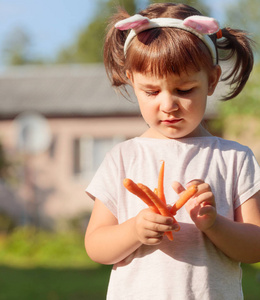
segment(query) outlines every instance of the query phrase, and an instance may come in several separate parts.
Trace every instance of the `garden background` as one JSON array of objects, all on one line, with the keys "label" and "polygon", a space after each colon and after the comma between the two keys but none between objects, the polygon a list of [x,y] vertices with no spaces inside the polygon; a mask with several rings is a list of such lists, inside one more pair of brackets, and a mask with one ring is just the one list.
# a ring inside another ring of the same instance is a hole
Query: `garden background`
[{"label": "garden background", "polygon": [[[80,223],[75,222],[67,225],[65,231],[49,230],[35,226],[29,223],[18,227],[14,219],[0,211],[0,300],[12,300],[45,299],[49,300],[68,299],[87,299],[94,300],[105,299],[106,290],[111,267],[98,265],[90,260],[84,250],[84,231]],[[32,51],[33,39],[23,27],[15,28],[6,39],[2,50],[2,70],[13,66],[63,64],[86,64],[102,62],[102,55],[101,51],[103,40],[99,37],[104,34],[106,21],[117,3],[124,5],[131,15],[150,1],[135,1],[131,0],[111,1],[99,0],[96,4],[100,10],[95,9],[86,23],[71,40],[70,44],[62,47],[50,58]],[[253,149],[259,162],[260,144],[260,115],[259,104],[260,86],[259,44],[256,44],[255,49],[256,65],[248,84],[240,96],[230,102],[220,104],[218,117],[207,124],[211,131],[226,138],[235,140],[247,145]],[[251,33],[256,42],[259,42],[260,13],[258,0],[240,0],[236,1],[226,1],[222,5],[218,4],[222,9],[221,19],[223,24],[227,23],[244,28]],[[243,284],[245,300],[260,300],[260,263],[251,265],[242,265],[243,271]],[[9,160],[8,154],[1,146],[0,151],[0,172],[1,182],[8,184],[12,180],[10,171],[13,162]],[[207,14],[212,15],[217,11],[210,5],[211,1],[197,1],[198,6]],[[192,3],[195,1],[180,1],[184,3]]]}]

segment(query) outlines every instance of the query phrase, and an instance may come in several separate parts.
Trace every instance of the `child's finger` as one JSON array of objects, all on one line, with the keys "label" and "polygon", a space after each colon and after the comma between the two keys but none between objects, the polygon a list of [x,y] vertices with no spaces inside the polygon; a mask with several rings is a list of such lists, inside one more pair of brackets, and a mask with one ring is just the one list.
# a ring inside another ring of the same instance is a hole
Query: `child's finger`
[{"label": "child's finger", "polygon": [[177,224],[168,225],[164,224],[163,224],[154,223],[150,224],[149,228],[146,229],[154,232],[155,232],[164,234],[165,232],[172,231],[177,231],[179,229],[179,225]]},{"label": "child's finger", "polygon": [[190,181],[186,184],[186,188],[187,188],[193,185],[197,185],[198,186],[204,183],[205,182],[201,179],[194,179]]},{"label": "child's finger", "polygon": [[[158,233],[162,233],[167,235],[168,239],[172,241],[173,239],[172,231],[179,231],[180,229],[180,227],[178,223],[174,222],[172,218],[171,217],[167,217],[157,214],[147,214],[146,217],[146,221],[148,221],[145,226],[146,230],[153,231],[155,235]],[[154,237],[153,233],[149,236]]]},{"label": "child's finger", "polygon": [[198,214],[200,218],[201,217],[202,217],[206,215],[210,216],[211,215],[215,214],[215,207],[211,205],[207,204],[208,205],[203,205],[200,209]]},{"label": "child's finger", "polygon": [[212,192],[211,188],[207,183],[203,183],[203,184],[198,185],[198,190],[195,197],[194,201],[195,201],[197,205],[204,205],[208,204],[214,206],[214,207],[216,206],[215,202],[215,198],[213,193]]},{"label": "child's finger", "polygon": [[183,206],[197,193],[198,189],[197,185],[192,185],[187,188],[187,190],[183,191],[180,195],[179,199],[175,202],[170,211],[174,216],[178,210]]},{"label": "child's finger", "polygon": [[210,186],[210,185],[201,180],[194,180],[187,184],[188,188],[191,184],[196,184],[198,189],[196,193],[189,203],[190,208],[199,206],[202,207],[209,205],[215,208],[216,207],[215,198]]},{"label": "child's finger", "polygon": [[210,185],[201,180],[196,180],[198,179],[194,180],[193,180],[189,182],[186,186],[186,188],[188,188],[194,185],[196,185],[198,189],[196,195],[197,196],[198,196],[203,193],[209,191],[211,191],[211,189]]},{"label": "child's finger", "polygon": [[172,225],[173,223],[173,219],[172,217],[164,216],[163,215],[152,212],[148,213],[147,211],[147,214],[145,216],[146,220],[147,220],[154,223],[163,224]]},{"label": "child's finger", "polygon": [[215,201],[213,193],[211,191],[208,191],[204,192],[197,196],[195,199],[197,205],[202,204],[204,205],[202,206],[208,205],[206,204],[215,206]]},{"label": "child's finger", "polygon": [[174,191],[178,194],[181,194],[184,190],[185,192],[185,189],[179,182],[175,181],[172,183],[172,187]]}]

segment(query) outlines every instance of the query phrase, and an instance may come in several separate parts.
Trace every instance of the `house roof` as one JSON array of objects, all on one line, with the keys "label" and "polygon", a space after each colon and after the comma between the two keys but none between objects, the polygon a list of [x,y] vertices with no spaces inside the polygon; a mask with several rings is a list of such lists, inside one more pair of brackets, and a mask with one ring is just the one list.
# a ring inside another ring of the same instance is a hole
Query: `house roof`
[{"label": "house roof", "polygon": [[[21,113],[27,111],[35,111],[47,117],[79,117],[129,115],[139,115],[140,113],[135,96],[130,88],[128,90],[130,95],[130,99],[126,99],[112,88],[105,71],[103,64],[90,64],[88,65],[64,65],[42,66],[32,66],[12,67],[0,73],[0,118],[12,118]],[[206,114],[210,116],[215,113],[215,106],[208,105]]]},{"label": "house roof", "polygon": [[104,67],[100,64],[92,64],[94,65],[44,66],[30,66],[11,68],[0,74],[0,117],[11,117],[25,111],[35,111],[49,117],[56,116],[79,116],[116,115],[132,115],[139,114],[139,109],[133,96],[130,100],[125,99],[122,95],[116,93],[108,81]]}]

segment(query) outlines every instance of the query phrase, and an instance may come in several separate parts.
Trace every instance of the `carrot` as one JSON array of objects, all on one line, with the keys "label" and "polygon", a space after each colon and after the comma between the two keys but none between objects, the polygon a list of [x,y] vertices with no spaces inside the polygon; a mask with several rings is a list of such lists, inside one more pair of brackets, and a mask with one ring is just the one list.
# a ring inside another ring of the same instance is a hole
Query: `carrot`
[{"label": "carrot", "polygon": [[140,198],[143,202],[147,204],[152,211],[156,213],[160,213],[159,211],[152,201],[140,187],[133,181],[130,179],[126,178],[123,180],[123,184],[124,186],[127,190],[135,195]]},{"label": "carrot", "polygon": [[[160,214],[160,212],[153,202],[141,188],[130,179],[126,178],[125,180],[124,178],[123,184],[127,190],[139,197],[142,200],[146,203],[153,212]],[[173,237],[172,232],[167,232],[165,233],[169,240],[172,241],[173,239]]]},{"label": "carrot", "polygon": [[[155,205],[158,209],[161,215],[173,218],[173,222],[176,223],[178,223],[168,209],[165,203],[155,194],[146,186],[142,184],[137,184],[137,186],[141,188],[147,195]],[[173,237],[172,232],[168,231],[170,232],[166,232],[166,234],[169,240],[173,241]]]},{"label": "carrot", "polygon": [[162,163],[159,174],[158,179],[158,194],[157,194],[160,199],[166,204],[166,201],[164,191],[164,167],[165,163],[163,160]]},{"label": "carrot", "polygon": [[189,187],[180,195],[180,197],[177,201],[172,207],[170,210],[170,212],[174,215],[176,214],[177,210],[179,210],[191,197],[195,195],[198,190],[198,189],[197,185],[193,185]]},{"label": "carrot", "polygon": [[137,185],[150,199],[158,209],[162,215],[170,217],[173,217],[166,205],[156,194],[145,185],[140,183],[137,184]]}]

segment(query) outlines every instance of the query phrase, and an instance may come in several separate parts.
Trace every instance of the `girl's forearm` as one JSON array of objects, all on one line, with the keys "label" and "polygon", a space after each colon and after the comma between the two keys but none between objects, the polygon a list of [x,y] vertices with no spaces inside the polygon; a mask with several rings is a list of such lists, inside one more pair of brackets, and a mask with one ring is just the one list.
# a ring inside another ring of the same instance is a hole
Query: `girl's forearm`
[{"label": "girl's forearm", "polygon": [[228,256],[233,259],[240,262],[245,263],[255,263],[260,261],[260,227],[252,224],[235,222],[219,215],[217,217],[215,224],[209,229],[204,232],[213,243],[222,251]]},{"label": "girl's forearm", "polygon": [[102,227],[98,228],[89,234],[86,232],[85,243],[86,250],[89,256],[92,260],[102,264],[113,264],[117,263],[121,261],[131,254],[138,248],[143,244],[139,241],[134,232],[134,224],[135,220],[133,218],[121,224]]}]

